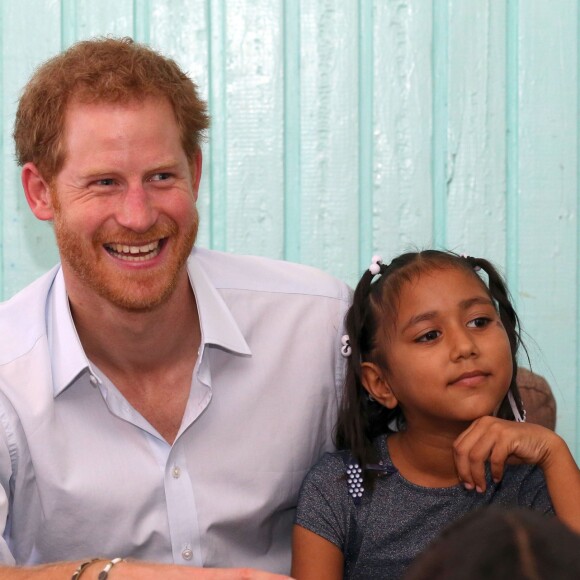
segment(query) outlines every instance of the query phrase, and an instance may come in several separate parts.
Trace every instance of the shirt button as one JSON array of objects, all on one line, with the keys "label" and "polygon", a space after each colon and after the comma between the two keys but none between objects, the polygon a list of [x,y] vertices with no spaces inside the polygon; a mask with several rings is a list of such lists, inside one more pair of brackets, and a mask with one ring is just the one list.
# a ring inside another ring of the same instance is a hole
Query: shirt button
[{"label": "shirt button", "polygon": [[176,479],[180,477],[181,471],[179,467],[177,466],[175,466],[172,470],[172,476]]},{"label": "shirt button", "polygon": [[193,553],[191,549],[186,549],[182,551],[182,555],[183,559],[188,560],[188,561],[192,559],[193,555]]},{"label": "shirt button", "polygon": [[89,379],[92,385],[97,385],[98,381],[97,377],[92,374],[90,374]]}]

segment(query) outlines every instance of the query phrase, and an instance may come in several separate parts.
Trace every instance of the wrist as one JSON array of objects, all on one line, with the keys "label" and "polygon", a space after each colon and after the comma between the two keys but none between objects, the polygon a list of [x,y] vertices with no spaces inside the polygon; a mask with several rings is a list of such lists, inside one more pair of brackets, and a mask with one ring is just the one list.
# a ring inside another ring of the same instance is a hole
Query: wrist
[{"label": "wrist", "polygon": [[95,558],[81,562],[74,571],[71,577],[71,580],[112,580],[110,576],[112,568],[126,561],[122,557],[117,557],[110,560],[103,558]]},{"label": "wrist", "polygon": [[567,457],[572,458],[570,451],[565,441],[555,433],[553,433],[543,459],[538,465],[539,465],[546,475],[563,460],[566,460]]}]

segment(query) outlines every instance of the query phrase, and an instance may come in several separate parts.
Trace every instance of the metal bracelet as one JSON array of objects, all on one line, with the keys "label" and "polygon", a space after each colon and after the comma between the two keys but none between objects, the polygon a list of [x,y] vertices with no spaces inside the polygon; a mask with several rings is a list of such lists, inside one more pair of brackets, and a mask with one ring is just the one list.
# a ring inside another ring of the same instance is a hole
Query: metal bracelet
[{"label": "metal bracelet", "polygon": [[113,559],[105,565],[104,569],[100,572],[98,576],[98,580],[107,580],[109,572],[113,567],[115,565],[119,563],[124,561],[124,559],[120,557],[118,557]]},{"label": "metal bracelet", "polygon": [[71,580],[78,580],[86,568],[91,564],[98,560],[98,558],[95,558],[88,560],[81,563],[76,569],[73,574],[71,578]]}]

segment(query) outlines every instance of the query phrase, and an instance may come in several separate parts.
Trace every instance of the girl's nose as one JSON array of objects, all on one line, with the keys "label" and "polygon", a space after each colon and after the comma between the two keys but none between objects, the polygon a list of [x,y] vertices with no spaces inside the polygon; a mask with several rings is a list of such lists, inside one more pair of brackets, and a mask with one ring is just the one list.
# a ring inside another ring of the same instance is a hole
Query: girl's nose
[{"label": "girl's nose", "polygon": [[479,355],[479,351],[477,343],[472,333],[467,328],[462,328],[453,332],[450,338],[451,344],[451,349],[450,356],[452,360],[471,358]]}]

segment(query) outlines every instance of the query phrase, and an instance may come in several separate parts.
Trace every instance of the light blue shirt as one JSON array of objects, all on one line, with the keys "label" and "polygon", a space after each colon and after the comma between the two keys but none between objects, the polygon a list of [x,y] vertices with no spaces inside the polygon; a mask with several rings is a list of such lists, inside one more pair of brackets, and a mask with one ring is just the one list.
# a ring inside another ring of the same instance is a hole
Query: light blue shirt
[{"label": "light blue shirt", "polygon": [[290,566],[290,535],[299,487],[306,472],[326,450],[332,449],[331,436],[344,369],[340,348],[343,320],[350,296],[346,285],[313,268],[258,258],[236,256],[195,248],[187,266],[198,306],[202,340],[183,421],[175,442],[170,446],[85,356],[71,317],[62,273],[58,266],[0,307],[0,532],[0,563],[20,565],[95,557],[127,557],[195,566],[250,566],[287,574]]}]

